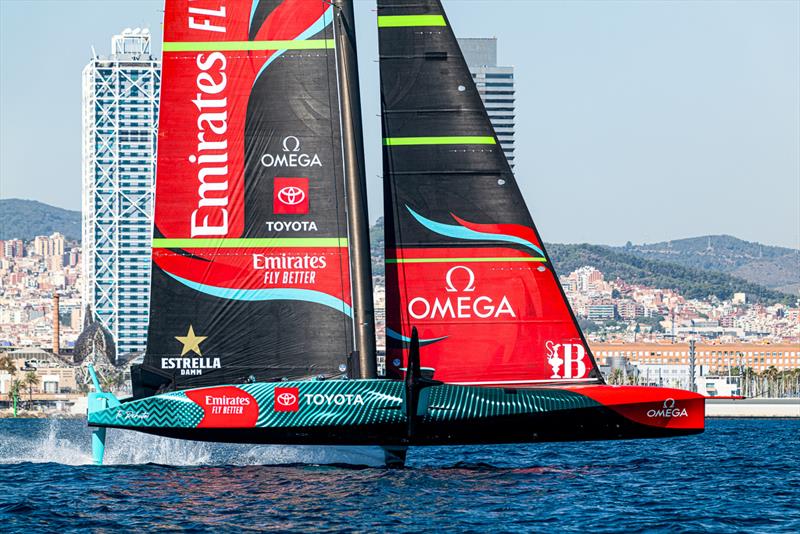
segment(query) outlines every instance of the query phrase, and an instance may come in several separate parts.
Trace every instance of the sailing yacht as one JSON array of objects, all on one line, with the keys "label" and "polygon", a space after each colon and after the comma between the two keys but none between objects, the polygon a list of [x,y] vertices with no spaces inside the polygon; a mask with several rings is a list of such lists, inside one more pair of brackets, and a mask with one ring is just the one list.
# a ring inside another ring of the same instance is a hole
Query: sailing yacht
[{"label": "sailing yacht", "polygon": [[95,463],[102,463],[107,427],[121,428],[181,439],[266,444],[375,445],[385,448],[387,464],[402,465],[408,446],[669,437],[704,431],[704,398],[692,392],[662,388],[606,385],[573,313],[495,134],[440,0],[378,0],[386,242],[387,346],[385,377],[377,374],[359,87],[352,2],[344,0],[166,0],[148,344],[143,363],[132,368],[133,398],[120,400],[96,386],[88,401]]}]

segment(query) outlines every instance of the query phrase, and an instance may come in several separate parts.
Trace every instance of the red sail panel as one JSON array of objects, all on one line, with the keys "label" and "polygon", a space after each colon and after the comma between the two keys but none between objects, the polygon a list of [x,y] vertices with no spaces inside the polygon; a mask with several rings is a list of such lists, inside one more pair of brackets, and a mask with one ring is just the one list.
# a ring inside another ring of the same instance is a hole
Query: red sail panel
[{"label": "red sail panel", "polygon": [[[401,377],[413,326],[419,330],[421,365],[435,370],[434,378],[447,382],[480,385],[519,385],[549,382],[598,382],[603,380],[571,310],[496,135],[439,0],[378,0],[384,163],[384,189],[386,221],[387,373]],[[504,99],[514,99],[511,90]]]},{"label": "red sail panel", "polygon": [[[253,86],[263,67],[279,50],[246,50],[266,41],[293,41],[320,20],[330,6],[319,0],[287,0],[277,5],[264,22],[252,42],[249,37],[251,14],[250,2],[169,0],[166,4],[159,128],[157,198],[155,223],[163,237],[242,237],[245,227],[245,124]],[[220,42],[217,48],[209,43]]]},{"label": "red sail panel", "polygon": [[516,250],[504,248],[461,248],[405,248],[394,259],[386,260],[387,309],[396,311],[389,323],[387,358],[390,367],[402,367],[405,348],[401,338],[409,338],[412,326],[417,328],[421,339],[423,366],[435,369],[435,377],[443,382],[478,385],[517,384],[589,379],[593,363],[552,273],[543,261]]}]

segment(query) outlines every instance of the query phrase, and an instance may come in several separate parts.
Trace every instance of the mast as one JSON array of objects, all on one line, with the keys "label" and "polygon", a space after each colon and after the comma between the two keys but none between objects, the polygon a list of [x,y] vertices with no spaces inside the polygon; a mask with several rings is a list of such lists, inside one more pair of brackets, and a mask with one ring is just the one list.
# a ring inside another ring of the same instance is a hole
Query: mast
[{"label": "mast", "polygon": [[364,157],[356,47],[355,22],[352,0],[333,0],[337,10],[335,31],[342,126],[347,212],[351,258],[351,272],[353,287],[353,316],[355,335],[355,346],[358,353],[359,378],[373,378],[377,377],[372,281]]}]

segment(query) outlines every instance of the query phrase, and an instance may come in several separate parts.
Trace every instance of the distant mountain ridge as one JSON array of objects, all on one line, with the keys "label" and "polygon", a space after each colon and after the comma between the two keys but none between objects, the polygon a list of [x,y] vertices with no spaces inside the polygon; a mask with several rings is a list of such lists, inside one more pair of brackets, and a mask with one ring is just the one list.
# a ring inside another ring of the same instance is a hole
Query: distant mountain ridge
[{"label": "distant mountain ridge", "polygon": [[714,235],[682,239],[658,243],[635,245],[629,244],[623,247],[612,247],[615,251],[640,257],[651,260],[665,261],[691,268],[716,271],[729,274],[769,288],[795,295],[800,291],[800,250],[745,241],[729,235]]},{"label": "distant mountain ridge", "polygon": [[572,245],[556,244],[545,245],[559,274],[566,274],[585,265],[591,265],[603,272],[607,280],[619,278],[628,283],[663,289],[673,289],[685,297],[701,299],[712,295],[722,299],[730,300],[735,292],[746,292],[749,302],[757,302],[765,304],[783,303],[789,305],[793,305],[797,297],[759,285],[753,282],[711,269],[694,268],[666,261],[649,259],[637,255],[619,251],[611,247],[585,244]]},{"label": "distant mountain ridge", "polygon": [[15,199],[0,199],[0,240],[15,239],[30,240],[39,235],[50,235],[55,232],[60,232],[69,240],[81,241],[81,212],[63,209],[33,200]]}]

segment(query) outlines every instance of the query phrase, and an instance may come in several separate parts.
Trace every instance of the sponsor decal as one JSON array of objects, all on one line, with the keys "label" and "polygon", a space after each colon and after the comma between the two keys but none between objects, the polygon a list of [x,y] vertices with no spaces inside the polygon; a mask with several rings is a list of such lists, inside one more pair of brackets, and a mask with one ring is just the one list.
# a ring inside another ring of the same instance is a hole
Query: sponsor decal
[{"label": "sponsor decal", "polygon": [[583,378],[587,375],[588,367],[585,362],[586,350],[581,344],[568,343],[564,344],[558,344],[548,340],[545,345],[547,351],[548,363],[552,368],[553,373],[550,378],[555,379],[562,379]]},{"label": "sponsor decal", "polygon": [[650,409],[646,414],[648,418],[677,418],[688,417],[688,411],[684,408],[678,408],[674,399],[669,398],[664,401],[662,409]]},{"label": "sponsor decal", "polygon": [[274,179],[273,200],[273,212],[276,214],[308,214],[309,210],[309,178],[291,178],[277,177]]},{"label": "sponsor decal", "polygon": [[283,253],[279,254],[270,254],[252,253],[252,269],[264,271],[263,281],[265,285],[315,285],[317,271],[324,269],[328,266],[326,255],[304,254],[300,255]]},{"label": "sponsor decal", "polygon": [[118,410],[116,413],[116,418],[124,420],[147,420],[150,415],[148,412],[136,412],[129,410]]},{"label": "sponsor decal", "polygon": [[297,388],[275,388],[275,412],[295,412],[300,409],[300,390]]},{"label": "sponsor decal", "polygon": [[410,316],[415,319],[479,319],[516,318],[517,314],[512,307],[507,296],[494,297],[476,293],[476,280],[474,271],[467,266],[459,265],[453,267],[447,271],[444,282],[445,294],[432,299],[420,296],[410,299],[407,306],[407,310]]},{"label": "sponsor decal", "polygon": [[[167,357],[161,358],[161,368],[165,370],[178,370],[181,376],[197,376],[202,375],[204,370],[217,369],[221,368],[221,363],[220,358],[203,357],[200,345],[208,336],[199,336],[195,334],[192,324],[189,327],[186,336],[174,336],[182,345],[181,357]],[[199,357],[185,357],[190,351]]]},{"label": "sponsor decal", "polygon": [[228,232],[228,203],[229,181],[228,150],[228,100],[226,94],[227,79],[226,69],[228,60],[222,52],[200,53],[195,60],[198,71],[195,82],[197,90],[196,97],[192,102],[196,106],[197,143],[195,153],[188,156],[189,162],[196,165],[197,189],[197,209],[193,210],[190,219],[192,237],[226,236]]},{"label": "sponsor decal", "polygon": [[237,387],[231,386],[223,386],[186,391],[185,395],[203,409],[204,416],[197,428],[230,428],[234,427],[243,428],[255,426],[258,417],[259,409],[256,399],[249,393]]},{"label": "sponsor decal", "polygon": [[282,152],[275,154],[267,153],[263,154],[260,161],[263,166],[269,168],[277,167],[282,168],[299,168],[322,167],[322,163],[317,153],[310,154],[302,151],[300,140],[295,136],[288,136],[283,139],[282,146]]},{"label": "sponsor decal", "polygon": [[274,410],[277,412],[297,412],[299,409],[299,389],[296,387],[276,387],[274,390]]},{"label": "sponsor decal", "polygon": [[363,406],[364,402],[363,397],[359,394],[304,394],[304,400],[307,405],[324,406],[329,406],[333,405],[338,406]]},{"label": "sponsor decal", "polygon": [[274,232],[288,231],[297,232],[302,231],[306,232],[311,231],[317,231],[318,227],[314,221],[266,221],[265,224],[268,231],[276,231]]}]

